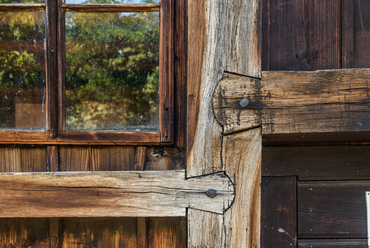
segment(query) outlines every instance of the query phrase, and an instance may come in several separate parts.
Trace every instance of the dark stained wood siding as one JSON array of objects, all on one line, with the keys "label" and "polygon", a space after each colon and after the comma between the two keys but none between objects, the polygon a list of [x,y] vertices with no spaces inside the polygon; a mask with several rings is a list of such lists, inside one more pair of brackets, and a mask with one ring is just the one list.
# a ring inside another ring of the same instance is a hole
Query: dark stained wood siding
[{"label": "dark stained wood siding", "polygon": [[370,4],[368,0],[307,0],[303,1],[287,0],[263,0],[262,31],[262,70],[285,70],[302,71],[324,69],[357,68],[366,68],[370,66],[370,16],[369,12]]}]

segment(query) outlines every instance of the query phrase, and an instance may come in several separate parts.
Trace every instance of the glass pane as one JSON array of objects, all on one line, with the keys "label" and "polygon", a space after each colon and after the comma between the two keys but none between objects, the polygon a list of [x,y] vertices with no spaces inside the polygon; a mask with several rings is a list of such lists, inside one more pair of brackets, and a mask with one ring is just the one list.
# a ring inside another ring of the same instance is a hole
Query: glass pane
[{"label": "glass pane", "polygon": [[127,4],[144,3],[158,3],[161,1],[159,0],[65,0],[65,3],[68,4]]},{"label": "glass pane", "polygon": [[66,13],[66,128],[70,130],[158,130],[159,116],[158,111],[159,105],[158,101],[159,67],[159,13]]},{"label": "glass pane", "polygon": [[45,0],[0,0],[0,4],[18,4],[16,3],[22,4],[26,4],[41,3],[45,3]]},{"label": "glass pane", "polygon": [[2,13],[0,16],[0,128],[17,128],[38,129],[45,128],[46,119],[45,104],[45,14],[37,12],[17,12],[15,13]]}]

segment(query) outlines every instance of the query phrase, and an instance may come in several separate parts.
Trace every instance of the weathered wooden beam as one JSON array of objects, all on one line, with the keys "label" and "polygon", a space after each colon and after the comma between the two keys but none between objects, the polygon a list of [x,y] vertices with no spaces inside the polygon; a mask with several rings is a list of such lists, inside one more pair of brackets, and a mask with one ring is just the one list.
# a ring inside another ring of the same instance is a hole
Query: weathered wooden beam
[{"label": "weathered wooden beam", "polygon": [[[370,69],[353,69],[351,70],[334,70],[306,72],[263,72],[262,80],[230,74],[225,74],[216,89],[213,100],[214,111],[217,119],[223,125],[225,134],[236,132],[259,126],[262,126],[262,131],[264,135],[325,133],[344,132],[370,131]],[[242,98],[248,98],[249,105],[243,108],[239,103]]]},{"label": "weathered wooden beam", "polygon": [[0,217],[121,217],[186,216],[186,208],[192,208],[221,214],[232,204],[234,196],[234,186],[228,177],[223,173],[212,174],[205,176],[185,179],[185,170],[179,171],[146,171],[137,172],[133,171],[121,172],[68,172],[46,173],[10,173],[0,174]]}]

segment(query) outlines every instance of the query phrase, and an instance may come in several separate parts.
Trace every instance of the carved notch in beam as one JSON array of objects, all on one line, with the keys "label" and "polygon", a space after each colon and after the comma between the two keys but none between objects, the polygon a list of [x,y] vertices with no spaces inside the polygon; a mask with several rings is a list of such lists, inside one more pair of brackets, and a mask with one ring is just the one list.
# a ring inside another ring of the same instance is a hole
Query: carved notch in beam
[{"label": "carved notch in beam", "polygon": [[[224,128],[225,134],[244,130],[262,125],[262,134],[295,134],[347,132],[370,131],[370,69],[354,69],[352,70],[335,70],[304,72],[263,72],[261,80],[257,79],[229,74],[225,74],[223,79],[219,83],[215,91],[213,100],[214,112],[217,119]],[[244,98],[248,98],[249,102],[248,106],[240,106],[239,101]]]},{"label": "carved notch in beam", "polygon": [[130,217],[173,216],[185,216],[187,207],[221,214],[229,208],[234,198],[234,187],[230,179],[222,172],[199,177],[185,179],[185,170],[178,171],[159,171],[137,172],[133,171],[121,172],[68,172],[46,173],[8,173],[0,174],[0,217]]}]

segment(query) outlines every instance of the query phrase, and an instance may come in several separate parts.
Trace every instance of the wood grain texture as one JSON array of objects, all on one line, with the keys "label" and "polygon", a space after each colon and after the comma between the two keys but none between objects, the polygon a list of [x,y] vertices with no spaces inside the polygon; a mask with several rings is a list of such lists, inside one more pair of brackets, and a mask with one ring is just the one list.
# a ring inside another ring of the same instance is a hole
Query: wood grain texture
[{"label": "wood grain texture", "polygon": [[196,211],[189,208],[188,223],[188,247],[259,247],[260,239],[260,201],[261,195],[260,191],[261,149],[261,130],[258,128],[246,132],[225,136],[223,146],[223,153],[224,169],[230,177],[235,186],[235,199],[233,204],[229,210],[224,213],[224,216]]},{"label": "wood grain texture", "polygon": [[17,11],[29,11],[44,12],[46,8],[46,5],[44,4],[1,4],[0,7],[0,11],[5,11],[3,12],[10,11],[14,12]]},{"label": "wood grain texture", "polygon": [[298,248],[367,248],[367,240],[365,239],[318,239],[316,240],[299,240],[298,243]]},{"label": "wood grain texture", "polygon": [[148,229],[149,227],[148,238],[148,247],[161,248],[173,247],[180,248],[186,248],[186,218],[161,218],[155,217],[153,218],[149,218]]},{"label": "wood grain texture", "polygon": [[[185,216],[187,207],[217,213],[223,213],[232,203],[234,196],[234,188],[228,177],[223,173],[219,173],[185,180],[185,171],[148,171],[146,172],[88,172],[82,173],[78,172],[38,173],[9,173],[0,175],[1,195],[1,217],[123,217],[176,216]],[[214,189],[218,195],[213,198],[206,195],[207,189]]]},{"label": "wood grain texture", "polygon": [[298,182],[298,238],[367,238],[366,217],[365,191],[369,191],[370,181],[307,181],[307,182]]},{"label": "wood grain texture", "polygon": [[227,46],[226,55],[227,53],[226,62],[226,71],[248,76],[260,78],[261,76],[261,51],[260,28],[261,24],[260,20],[261,16],[261,1],[249,0],[233,0],[227,7],[228,22],[226,28],[226,42]]},{"label": "wood grain texture", "polygon": [[73,12],[128,12],[152,12],[159,11],[160,9],[160,4],[158,3],[153,3],[139,4],[135,3],[137,4],[63,4],[62,7],[64,11]]},{"label": "wood grain texture", "polygon": [[297,247],[297,206],[296,183],[296,177],[262,177],[262,223],[261,236],[262,248]]},{"label": "wood grain texture", "polygon": [[[263,134],[298,134],[321,133],[367,131],[370,129],[369,115],[370,107],[369,101],[370,89],[368,85],[370,78],[370,70],[366,69],[334,70],[308,72],[264,72],[260,82],[256,79],[231,75],[225,76],[216,89],[213,101],[215,113],[220,123],[224,125],[224,133],[230,133],[262,125]],[[239,100],[247,96],[251,103],[245,108],[239,107]]]},{"label": "wood grain texture", "polygon": [[[216,0],[214,1],[188,1],[188,77],[187,84],[188,94],[187,113],[188,117],[187,148],[188,159],[187,164],[188,174],[194,176],[219,171],[221,167],[220,155],[222,139],[221,134],[221,129],[214,117],[212,106],[212,95],[217,84],[223,76],[224,70],[234,70],[238,73],[249,73],[253,76],[258,76],[260,72],[259,35],[258,28],[259,22],[260,0],[250,0],[246,1],[234,0],[226,1]],[[235,50],[239,51],[243,48],[249,52],[248,57],[241,54],[236,55]],[[254,37],[246,36],[244,31]],[[237,60],[234,64],[231,60]]]},{"label": "wood grain texture", "polygon": [[264,1],[262,38],[263,46],[263,70],[299,70],[336,69],[341,68],[341,1],[325,0],[308,0],[304,1],[288,0],[275,0],[273,1]]},{"label": "wood grain texture", "polygon": [[137,248],[137,238],[136,234],[137,226],[137,222],[136,218],[62,218],[62,242],[60,247],[65,248],[102,247],[122,247]]},{"label": "wood grain texture", "polygon": [[357,180],[370,179],[370,170],[369,166],[370,156],[370,146],[317,146],[313,147],[267,147],[263,148],[262,173],[263,176],[297,176],[299,180],[346,180],[350,179]]},{"label": "wood grain texture", "polygon": [[45,218],[41,219],[35,218],[29,218],[25,219],[17,218],[8,218],[4,219],[0,219],[0,245],[3,247],[50,247],[51,243],[49,233],[49,220]]}]

